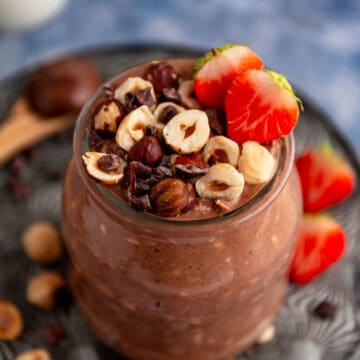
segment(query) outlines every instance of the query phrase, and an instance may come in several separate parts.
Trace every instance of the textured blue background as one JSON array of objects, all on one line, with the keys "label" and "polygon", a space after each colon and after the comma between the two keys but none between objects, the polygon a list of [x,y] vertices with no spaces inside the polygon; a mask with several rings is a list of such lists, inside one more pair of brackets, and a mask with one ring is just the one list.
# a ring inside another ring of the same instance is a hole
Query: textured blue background
[{"label": "textured blue background", "polygon": [[360,154],[360,120],[357,116],[360,112],[360,0],[192,0],[170,0],[166,1],[144,0],[70,0],[68,5],[58,17],[45,25],[25,33],[0,33],[0,79],[15,72],[19,69],[50,56],[67,53],[72,50],[106,45],[155,43],[187,45],[205,49],[231,42],[245,42],[250,44],[263,58],[268,67],[284,72],[292,83],[329,114],[357,148]]}]

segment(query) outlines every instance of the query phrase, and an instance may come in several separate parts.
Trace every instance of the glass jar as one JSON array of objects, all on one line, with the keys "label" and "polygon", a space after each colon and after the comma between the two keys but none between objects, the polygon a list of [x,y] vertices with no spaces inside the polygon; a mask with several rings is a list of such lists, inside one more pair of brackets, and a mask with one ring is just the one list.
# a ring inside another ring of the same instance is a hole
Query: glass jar
[{"label": "glass jar", "polygon": [[[293,167],[294,155],[294,140],[292,134],[281,139],[281,148],[278,166],[275,176],[249,203],[225,215],[205,220],[176,221],[137,212],[118,200],[87,175],[81,157],[86,150],[86,129],[91,111],[104,93],[100,90],[85,107],[78,120],[74,137],[74,154],[68,168],[64,186],[62,227],[65,241],[71,259],[70,272],[70,283],[80,309],[95,332],[104,342],[131,358],[140,359],[223,359],[244,349],[256,340],[264,329],[271,323],[284,297],[288,282],[287,274],[301,215],[301,197],[297,175]],[[167,60],[186,78],[190,74],[192,59]],[[145,65],[128,70],[113,80],[117,85],[130,76],[141,75]]]}]

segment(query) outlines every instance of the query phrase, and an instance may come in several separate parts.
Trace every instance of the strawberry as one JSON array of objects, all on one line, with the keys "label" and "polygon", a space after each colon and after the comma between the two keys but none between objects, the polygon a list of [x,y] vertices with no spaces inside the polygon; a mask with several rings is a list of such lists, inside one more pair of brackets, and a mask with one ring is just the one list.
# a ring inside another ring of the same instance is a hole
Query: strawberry
[{"label": "strawberry", "polygon": [[301,102],[295,95],[290,85],[284,75],[268,70],[250,70],[236,77],[230,85],[225,98],[225,109],[226,115],[228,136],[233,140],[240,144],[246,141],[251,140],[263,143],[280,137],[289,133],[296,125],[299,115],[299,108],[297,102]]},{"label": "strawberry", "polygon": [[200,102],[212,108],[222,108],[226,91],[231,82],[236,76],[249,69],[263,69],[263,63],[259,56],[246,45],[233,45],[229,44],[220,48],[214,49],[203,57],[196,60],[194,67],[197,72],[194,79],[195,81],[194,87],[195,93]]},{"label": "strawberry", "polygon": [[319,149],[311,149],[306,151],[297,158],[296,165],[299,175],[302,189],[304,210],[308,212],[317,212],[325,209],[340,202],[351,194],[355,186],[355,174],[347,162],[339,155],[334,152],[328,144]]},{"label": "strawberry", "polygon": [[294,283],[304,284],[309,282],[324,271],[331,265],[341,258],[345,250],[346,244],[346,236],[344,230],[341,225],[328,215],[320,214],[316,215],[305,215],[302,221],[294,254],[290,268],[290,278]]}]

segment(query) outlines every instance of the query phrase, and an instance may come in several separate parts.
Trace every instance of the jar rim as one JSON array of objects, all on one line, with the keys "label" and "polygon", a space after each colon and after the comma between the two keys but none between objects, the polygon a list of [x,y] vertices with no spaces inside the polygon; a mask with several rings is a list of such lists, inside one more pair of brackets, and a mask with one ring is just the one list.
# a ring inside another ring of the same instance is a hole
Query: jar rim
[{"label": "jar rim", "polygon": [[[73,154],[76,170],[87,190],[97,202],[111,217],[116,218],[124,214],[138,218],[142,223],[171,225],[184,227],[206,225],[210,223],[221,222],[225,225],[233,221],[236,216],[236,223],[249,221],[251,218],[255,217],[269,206],[278,196],[286,184],[292,170],[295,156],[295,140],[292,132],[280,139],[280,154],[277,168],[272,178],[257,194],[244,204],[224,214],[219,214],[219,216],[190,220],[179,220],[175,218],[160,217],[150,213],[142,212],[137,212],[126,203],[112,195],[110,191],[106,189],[89,176],[82,160],[82,155],[88,150],[86,138],[89,119],[97,100],[100,100],[105,91],[103,84],[87,102],[80,113],[76,122],[73,140]],[[129,77],[125,75],[140,66],[148,65],[151,62],[146,62],[138,65],[132,66],[113,77],[105,83],[111,85],[120,83],[119,79]],[[193,58],[185,57],[181,58],[166,58],[155,61],[166,61],[170,63],[181,61],[193,61]]]}]

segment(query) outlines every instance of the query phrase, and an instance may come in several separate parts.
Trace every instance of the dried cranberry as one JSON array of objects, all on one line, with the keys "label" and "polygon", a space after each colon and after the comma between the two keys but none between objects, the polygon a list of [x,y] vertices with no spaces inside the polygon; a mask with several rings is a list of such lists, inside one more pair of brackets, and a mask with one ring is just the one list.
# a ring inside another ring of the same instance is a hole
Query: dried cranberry
[{"label": "dried cranberry", "polygon": [[128,160],[129,162],[133,161],[137,161],[149,166],[154,166],[159,163],[161,159],[164,155],[164,152],[158,140],[153,136],[144,136],[139,142],[132,146],[128,153]]},{"label": "dried cranberry", "polygon": [[155,107],[156,103],[156,101],[153,96],[152,94],[151,87],[149,87],[144,89],[132,92],[128,92],[125,96],[125,106],[127,111],[129,112],[143,105],[147,105],[150,109]]},{"label": "dried cranberry", "polygon": [[159,121],[165,124],[167,124],[170,120],[172,118],[176,115],[178,114],[178,113],[177,109],[173,106],[169,105],[170,106],[166,106],[162,112],[159,118]]},{"label": "dried cranberry", "polygon": [[220,135],[224,133],[226,125],[225,115],[223,111],[216,109],[205,109],[205,111],[208,117],[210,127],[213,131],[215,134]]},{"label": "dried cranberry", "polygon": [[165,61],[154,63],[149,66],[145,74],[145,78],[150,81],[153,85],[156,94],[160,94],[164,88],[178,88],[179,82],[179,76],[171,65]]}]

